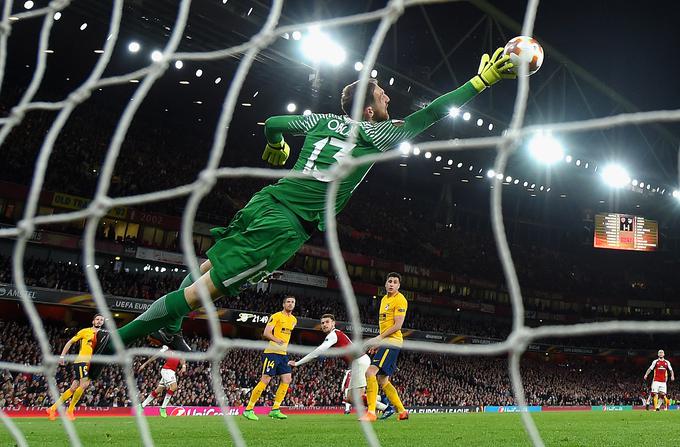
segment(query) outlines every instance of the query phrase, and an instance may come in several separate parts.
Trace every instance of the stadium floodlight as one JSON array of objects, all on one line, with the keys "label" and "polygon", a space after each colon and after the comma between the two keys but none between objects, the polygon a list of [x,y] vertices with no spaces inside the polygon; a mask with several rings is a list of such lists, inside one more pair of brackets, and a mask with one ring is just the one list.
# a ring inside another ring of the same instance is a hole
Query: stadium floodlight
[{"label": "stadium floodlight", "polygon": [[287,111],[292,113],[293,111],[294,113],[297,108],[297,107],[295,103],[289,103],[286,107],[286,109]]},{"label": "stadium floodlight", "polygon": [[679,190],[675,190],[672,192],[672,196],[677,199],[680,199],[680,192]]},{"label": "stadium floodlight", "polygon": [[424,156],[425,156],[426,160],[427,159],[431,158],[432,154],[430,151],[427,151]]},{"label": "stadium floodlight", "polygon": [[303,116],[308,116],[312,114],[312,111],[309,109],[305,109],[303,112]]},{"label": "stadium floodlight", "polygon": [[451,107],[448,112],[449,116],[450,116],[454,118],[460,115],[460,108],[456,107]]},{"label": "stadium floodlight", "polygon": [[373,69],[370,74],[372,78],[377,78],[377,75],[378,73],[376,69]]},{"label": "stadium floodlight", "polygon": [[493,169],[489,169],[486,174],[488,178],[492,178],[496,175],[494,170]]},{"label": "stadium floodlight", "polygon": [[633,179],[631,182],[632,186],[636,186],[638,185],[638,181],[637,179]]},{"label": "stadium floodlight", "polygon": [[135,41],[131,42],[130,42],[128,46],[128,51],[132,53],[137,53],[140,49],[141,47],[139,43]]},{"label": "stadium floodlight", "polygon": [[392,76],[389,81],[389,85],[392,86],[394,83],[394,79]]},{"label": "stadium floodlight", "polygon": [[327,62],[335,66],[339,65],[346,60],[346,53],[344,49],[327,35],[316,28],[312,28],[302,41],[302,51],[305,56],[315,63]]},{"label": "stadium floodlight", "polygon": [[293,40],[300,40],[302,37],[302,35],[300,31],[293,31],[292,36]]},{"label": "stadium floodlight", "polygon": [[616,164],[609,164],[602,169],[602,177],[606,184],[612,187],[616,188],[620,188],[627,184],[631,183],[631,179],[628,174],[627,170],[620,165]]},{"label": "stadium floodlight", "polygon": [[83,31],[87,28],[88,24],[87,23],[83,23],[83,25],[82,23],[79,29],[82,31]]},{"label": "stadium floodlight", "polygon": [[402,142],[399,146],[399,150],[400,150],[402,154],[409,154],[411,151],[411,145],[410,143],[405,141],[406,142]]},{"label": "stadium floodlight", "polygon": [[23,6],[24,6],[25,9],[29,10],[33,8],[34,4],[35,3],[31,0],[29,0],[25,2]]},{"label": "stadium floodlight", "polygon": [[571,155],[567,155],[565,158],[565,162],[567,163],[571,163],[573,159]]},{"label": "stadium floodlight", "polygon": [[471,114],[469,112],[465,112],[463,115],[463,119],[466,121],[469,121],[471,118]]},{"label": "stadium floodlight", "polygon": [[503,180],[504,176],[502,173],[498,173],[497,172],[496,177],[498,180]]},{"label": "stadium floodlight", "polygon": [[494,126],[493,123],[490,123],[488,126],[488,130],[491,131],[492,131]]},{"label": "stadium floodlight", "polygon": [[62,15],[59,11],[54,14],[53,19],[56,21],[60,19]]},{"label": "stadium floodlight", "polygon": [[203,72],[203,70],[201,69],[197,69],[195,73],[195,76],[200,78],[202,76]]},{"label": "stadium floodlight", "polygon": [[448,163],[449,167],[450,166],[453,164],[453,160],[451,159],[449,159],[447,163]]},{"label": "stadium floodlight", "polygon": [[418,155],[419,155],[421,151],[420,148],[416,146],[416,147],[413,148],[413,154],[417,156]]},{"label": "stadium floodlight", "polygon": [[511,176],[507,176],[505,179],[505,182],[510,183],[512,181],[512,177]]},{"label": "stadium floodlight", "polygon": [[439,154],[435,159],[436,162],[440,162],[442,159],[442,158]]},{"label": "stadium floodlight", "polygon": [[477,126],[481,127],[483,124],[483,119],[479,118],[476,123],[477,125]]},{"label": "stadium floodlight", "polygon": [[645,184],[644,182],[639,182],[639,186],[640,188],[644,188]]},{"label": "stadium floodlight", "polygon": [[542,134],[535,135],[528,143],[528,148],[530,153],[534,158],[542,163],[550,165],[564,158],[564,150],[560,142],[549,134],[540,133]]},{"label": "stadium floodlight", "polygon": [[183,61],[179,60],[177,60],[174,65],[175,65],[176,70],[177,69],[181,69],[183,66]]},{"label": "stadium floodlight", "polygon": [[361,61],[357,61],[356,63],[355,61],[354,67],[355,71],[361,71],[363,68],[363,63]]},{"label": "stadium floodlight", "polygon": [[221,81],[222,80],[221,77],[217,77],[214,82],[215,84],[219,84]]},{"label": "stadium floodlight", "polygon": [[158,62],[162,59],[163,55],[161,51],[157,50],[154,50],[151,54],[151,58],[153,62]]},{"label": "stadium floodlight", "polygon": [[460,161],[457,165],[457,168],[461,168],[463,165],[462,161],[461,163]]},{"label": "stadium floodlight", "polygon": [[527,187],[528,186],[528,182],[526,180],[523,184],[524,187]]}]

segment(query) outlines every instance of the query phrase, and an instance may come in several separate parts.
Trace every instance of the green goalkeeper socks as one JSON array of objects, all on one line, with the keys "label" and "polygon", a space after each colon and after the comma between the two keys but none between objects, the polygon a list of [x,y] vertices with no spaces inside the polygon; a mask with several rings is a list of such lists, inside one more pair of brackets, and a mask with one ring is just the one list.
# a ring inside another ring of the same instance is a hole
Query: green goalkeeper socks
[{"label": "green goalkeeper socks", "polygon": [[[177,333],[181,331],[184,315],[171,322],[165,326],[166,332],[173,334]],[[193,283],[194,281],[191,274],[188,274],[183,280],[180,285],[178,289],[184,289]]]},{"label": "green goalkeeper socks", "polygon": [[[141,315],[134,320],[118,330],[124,344],[128,344],[147,335],[156,330],[175,324],[179,321],[180,329],[183,316],[189,313],[191,309],[187,303],[184,296],[184,289],[182,289],[167,294],[157,300]],[[112,345],[110,349],[112,352]]]}]

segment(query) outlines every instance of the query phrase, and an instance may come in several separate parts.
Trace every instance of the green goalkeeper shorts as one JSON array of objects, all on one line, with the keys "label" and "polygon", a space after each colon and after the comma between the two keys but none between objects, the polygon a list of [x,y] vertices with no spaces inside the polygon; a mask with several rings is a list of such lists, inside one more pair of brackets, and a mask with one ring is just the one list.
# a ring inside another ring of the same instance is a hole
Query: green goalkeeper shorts
[{"label": "green goalkeeper shorts", "polygon": [[218,227],[210,230],[216,242],[208,251],[207,255],[212,265],[210,275],[214,285],[227,297],[236,296],[244,282],[256,283],[284,264],[309,238],[299,219],[294,213],[268,193],[261,191],[254,195],[247,205],[235,215],[228,227]]}]

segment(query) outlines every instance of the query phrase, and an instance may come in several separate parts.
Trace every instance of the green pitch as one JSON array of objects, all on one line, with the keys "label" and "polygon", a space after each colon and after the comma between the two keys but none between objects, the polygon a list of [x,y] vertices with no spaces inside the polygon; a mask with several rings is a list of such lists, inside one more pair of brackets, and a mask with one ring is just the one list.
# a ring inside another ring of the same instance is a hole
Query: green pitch
[{"label": "green pitch", "polygon": [[[652,442],[658,446],[676,446],[680,441],[680,412],[591,412],[539,413],[533,414],[547,446],[639,446]],[[409,421],[397,421],[395,417],[374,424],[379,440],[383,446],[520,446],[530,446],[521,424],[518,414],[473,414],[412,415]],[[239,416],[236,420],[249,446],[351,446],[366,445],[359,426],[353,415],[332,415],[328,416],[292,416],[287,420],[273,420],[264,416],[257,422],[248,421]],[[155,444],[159,446],[227,446],[232,444],[222,417],[206,417],[148,418]],[[116,418],[81,418],[74,422],[84,446],[141,446],[134,418],[120,417]],[[68,446],[61,422],[35,419],[15,419],[31,446]],[[6,429],[0,429],[0,446],[15,446],[14,442]]]}]

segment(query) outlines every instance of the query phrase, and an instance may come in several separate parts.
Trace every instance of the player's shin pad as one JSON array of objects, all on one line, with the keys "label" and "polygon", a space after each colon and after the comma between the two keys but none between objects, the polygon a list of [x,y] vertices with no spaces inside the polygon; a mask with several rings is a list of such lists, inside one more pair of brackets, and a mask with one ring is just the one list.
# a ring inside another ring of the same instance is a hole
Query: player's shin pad
[{"label": "player's shin pad", "polygon": [[82,387],[78,386],[72,397],[68,410],[70,412],[74,411],[75,407],[80,399],[84,391]]},{"label": "player's shin pad", "polygon": [[252,410],[255,405],[259,399],[262,393],[265,389],[267,385],[262,382],[258,382],[256,386],[252,391],[252,393],[248,404],[247,405],[246,410]]},{"label": "player's shin pad", "polygon": [[388,382],[382,386],[382,388],[389,400],[399,413],[406,411],[399,397],[395,387],[393,386],[391,382]]},{"label": "player's shin pad", "polygon": [[368,411],[375,413],[376,405],[376,401],[378,393],[378,384],[376,376],[367,376],[367,382],[366,395]]}]

